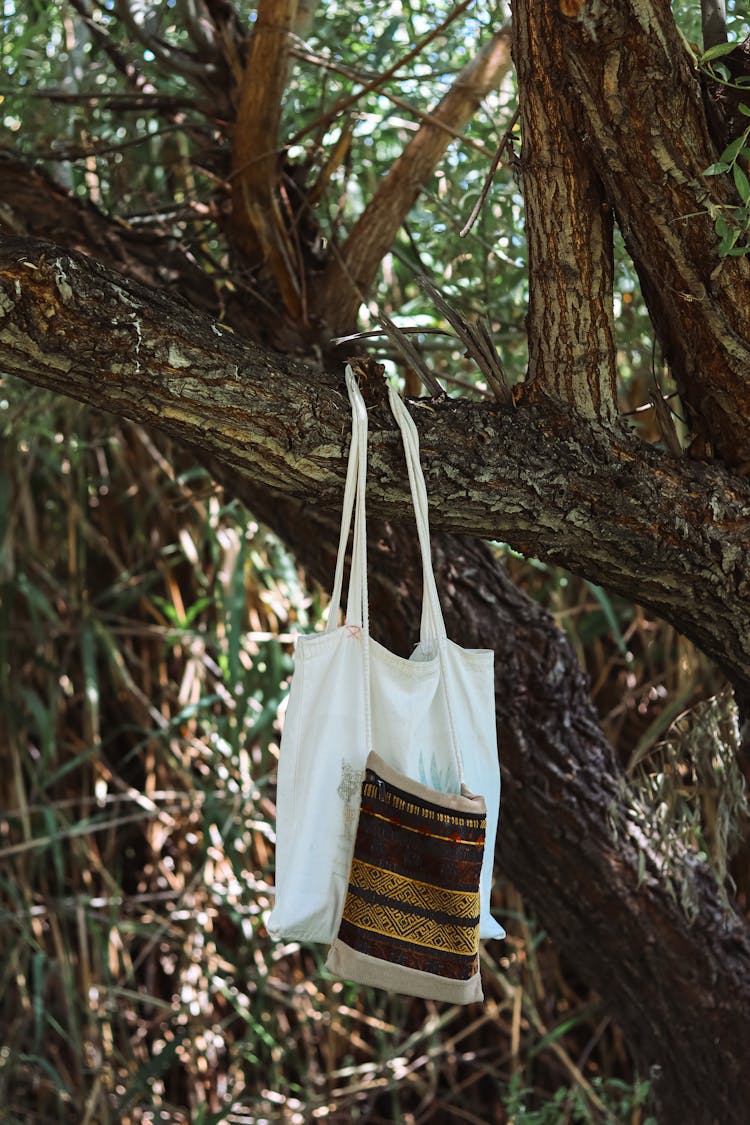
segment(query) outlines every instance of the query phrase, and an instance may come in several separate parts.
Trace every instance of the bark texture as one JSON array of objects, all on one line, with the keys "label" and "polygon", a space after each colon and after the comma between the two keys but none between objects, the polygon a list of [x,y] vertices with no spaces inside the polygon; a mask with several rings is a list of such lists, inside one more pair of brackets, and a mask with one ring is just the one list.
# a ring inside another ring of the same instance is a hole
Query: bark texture
[{"label": "bark texture", "polygon": [[279,193],[281,156],[278,145],[282,100],[286,86],[289,38],[297,16],[297,0],[261,0],[250,39],[235,126],[232,173],[232,230],[235,247],[248,259],[261,264],[269,270],[288,314],[295,320],[301,320],[303,315],[301,286],[304,270],[292,236],[292,224],[283,212],[283,198]]},{"label": "bark texture", "polygon": [[[669,5],[658,0],[633,0],[616,4],[576,1],[563,3],[553,16],[553,33],[562,40],[564,65],[558,77],[572,91],[585,149],[605,188],[641,280],[642,288],[666,359],[690,409],[694,426],[703,428],[719,458],[744,472],[750,471],[750,258],[720,258],[713,224],[719,207],[740,203],[729,177],[704,178],[702,171],[717,158],[709,135],[696,65],[676,27]],[[538,26],[548,0],[532,0]]]},{"label": "bark texture", "polygon": [[[657,611],[712,656],[738,685],[750,683],[750,561],[746,550],[750,519],[750,484],[716,465],[678,460],[641,442],[633,433],[569,414],[554,401],[516,409],[462,401],[414,403],[412,409],[420,434],[435,527],[508,542],[521,552],[554,561]],[[84,258],[32,240],[7,240],[0,251],[0,361],[6,371],[137,421],[152,424],[228,464],[234,472],[275,490],[336,509],[342,495],[350,413],[340,374],[324,374],[254,346],[161,293],[145,289]],[[400,445],[390,412],[380,407],[372,409],[370,502],[374,515],[398,518],[407,500],[400,467]]]},{"label": "bark texture", "polygon": [[598,176],[585,157],[576,132],[572,100],[560,81],[560,44],[550,6],[517,5],[513,23],[515,59],[519,85],[523,140],[522,159],[530,292],[528,317],[529,363],[525,389],[532,401],[555,396],[583,415],[609,420],[616,416],[616,372],[613,309],[613,219]]},{"label": "bark texture", "polygon": [[[660,1100],[659,1125],[742,1122],[750,1086],[742,1050],[734,1052],[730,1045],[746,1040],[750,1016],[750,936],[743,921],[723,914],[711,875],[685,857],[678,867],[691,882],[699,903],[698,917],[691,927],[678,904],[665,893],[658,851],[638,827],[623,819],[614,840],[608,815],[623,808],[622,778],[586,697],[586,686],[565,640],[541,610],[522,596],[496,566],[490,568],[482,544],[440,540],[438,573],[448,594],[448,629],[460,629],[463,643],[495,647],[498,722],[505,801],[501,823],[500,863],[535,903],[544,903],[545,922],[581,977],[598,989],[605,988],[643,1074],[651,1078]],[[646,857],[646,876],[639,886],[638,852]]]}]

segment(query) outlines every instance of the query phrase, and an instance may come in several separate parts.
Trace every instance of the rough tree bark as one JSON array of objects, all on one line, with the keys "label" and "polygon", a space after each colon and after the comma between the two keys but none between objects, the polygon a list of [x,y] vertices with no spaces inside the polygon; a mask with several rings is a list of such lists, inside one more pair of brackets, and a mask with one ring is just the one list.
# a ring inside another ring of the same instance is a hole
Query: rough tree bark
[{"label": "rough tree bark", "polygon": [[282,99],[286,85],[290,34],[297,16],[297,0],[261,0],[250,41],[235,125],[232,176],[232,232],[235,246],[245,257],[262,261],[269,270],[288,315],[296,322],[303,318],[302,282],[304,274],[291,232],[292,226],[284,215],[279,190],[281,155],[278,144]]},{"label": "rough tree bark", "polygon": [[544,4],[537,13],[520,4],[513,21],[514,45],[522,118],[523,151],[522,158],[530,293],[528,319],[529,362],[525,390],[531,400],[555,397],[583,415],[610,422],[617,416],[613,302],[613,220],[597,173],[582,156],[580,141],[576,135],[571,101],[559,96],[557,56],[561,50],[550,7]]},{"label": "rough tree bark", "polygon": [[[702,426],[718,456],[745,473],[750,466],[750,258],[719,258],[713,224],[718,206],[740,202],[727,177],[703,178],[702,171],[716,159],[707,125],[695,63],[676,27],[669,5],[658,0],[633,0],[618,4],[566,0],[554,17],[553,33],[564,44],[553,80],[574,106],[584,147],[602,183],[636,267],[657,335],[697,429]],[[547,4],[536,2],[534,19],[538,23]]]}]

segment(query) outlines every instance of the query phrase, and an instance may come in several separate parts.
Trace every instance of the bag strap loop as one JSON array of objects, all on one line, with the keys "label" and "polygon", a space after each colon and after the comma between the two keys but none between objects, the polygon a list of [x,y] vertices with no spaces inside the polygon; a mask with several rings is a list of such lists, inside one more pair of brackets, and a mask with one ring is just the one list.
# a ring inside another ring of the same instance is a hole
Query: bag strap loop
[{"label": "bag strap loop", "polygon": [[[366,641],[369,637],[369,619],[366,546],[366,486],[368,426],[367,410],[351,366],[346,366],[346,383],[352,407],[352,434],[348,459],[336,569],[326,631],[331,632],[337,628],[343,583],[344,563],[353,513],[354,529],[351,567],[347,600],[346,625],[362,628]],[[448,713],[451,740],[460,784],[464,783],[463,763],[458,744],[446,675],[445,650],[447,635],[432,566],[427,493],[420,461],[418,432],[412,418],[397,392],[389,386],[389,402],[402,437],[421,554],[423,575],[423,596],[419,643],[427,653],[435,652],[440,662],[441,676]],[[369,644],[365,643],[363,649],[366,691],[365,710],[368,751],[372,749],[370,690]]]},{"label": "bag strap loop", "polygon": [[[336,569],[326,631],[332,631],[337,627],[343,584],[345,557],[353,513],[355,524],[346,618],[347,623],[368,628],[366,541],[366,485],[368,428],[367,409],[351,368],[347,364],[346,381],[352,408],[352,435],[349,452]],[[447,637],[431,562],[430,538],[427,493],[420,461],[419,440],[415,424],[397,392],[390,386],[388,390],[390,406],[401,432],[419,541],[423,572],[423,600],[420,634],[420,642],[428,650]]]},{"label": "bag strap loop", "polygon": [[369,631],[369,614],[367,589],[365,492],[366,488],[368,424],[366,407],[351,367],[346,365],[346,382],[352,409],[352,431],[348,459],[336,569],[326,631],[331,632],[336,630],[342,591],[345,559],[353,511],[355,515],[354,537],[347,603],[346,624],[360,626]]}]

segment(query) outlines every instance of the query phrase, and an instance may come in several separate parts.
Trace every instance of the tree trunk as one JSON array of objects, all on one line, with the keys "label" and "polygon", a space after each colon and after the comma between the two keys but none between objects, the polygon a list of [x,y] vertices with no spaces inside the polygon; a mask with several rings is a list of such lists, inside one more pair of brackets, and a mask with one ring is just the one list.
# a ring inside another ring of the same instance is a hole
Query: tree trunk
[{"label": "tree trunk", "polygon": [[[719,457],[746,473],[750,468],[750,257],[719,257],[714,222],[720,208],[741,203],[729,176],[705,178],[702,173],[716,158],[707,125],[696,64],[675,24],[669,6],[659,0],[631,0],[616,5],[565,0],[554,13],[552,33],[562,41],[561,66],[555,76],[559,89],[567,90],[575,106],[583,144],[613,206],[667,360],[697,428],[702,426]],[[539,22],[547,0],[534,0],[535,18]]]},{"label": "tree trunk", "polygon": [[572,100],[562,97],[558,83],[560,46],[550,6],[543,4],[537,12],[519,4],[513,23],[523,138],[522,160],[529,272],[529,310],[528,314],[529,366],[523,391],[534,401],[555,397],[583,415],[611,421],[616,418],[616,362],[614,338],[612,217],[598,175],[583,156],[580,140],[576,135]]}]

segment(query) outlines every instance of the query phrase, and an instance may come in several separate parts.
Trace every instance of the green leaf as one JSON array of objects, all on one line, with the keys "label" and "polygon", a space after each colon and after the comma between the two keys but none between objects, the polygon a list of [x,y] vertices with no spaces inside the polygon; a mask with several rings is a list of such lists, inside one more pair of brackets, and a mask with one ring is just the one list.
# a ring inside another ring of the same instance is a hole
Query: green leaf
[{"label": "green leaf", "polygon": [[719,247],[719,256],[724,257],[730,255],[739,237],[740,233],[739,228],[734,228],[727,233],[723,238]]},{"label": "green leaf", "polygon": [[750,198],[750,182],[746,174],[739,164],[735,163],[732,170],[735,184],[738,192],[744,203],[747,203]]},{"label": "green leaf", "polygon": [[615,610],[612,603],[603,588],[593,583],[587,581],[587,585],[601,607],[613,637],[621,654],[627,658],[627,646],[620,627]]},{"label": "green leaf", "polygon": [[727,146],[720,156],[720,161],[732,164],[736,159],[746,140],[746,134],[743,133],[740,137],[738,137]]},{"label": "green leaf", "polygon": [[721,174],[728,171],[730,167],[730,165],[721,161],[712,164],[705,169],[702,174],[705,176],[712,176]]},{"label": "green leaf", "polygon": [[738,108],[740,113],[750,118],[750,106],[746,105],[747,104],[740,102]]},{"label": "green leaf", "polygon": [[732,52],[738,45],[735,41],[730,43],[726,43],[714,45],[704,52],[699,61],[703,63],[725,56]]}]

